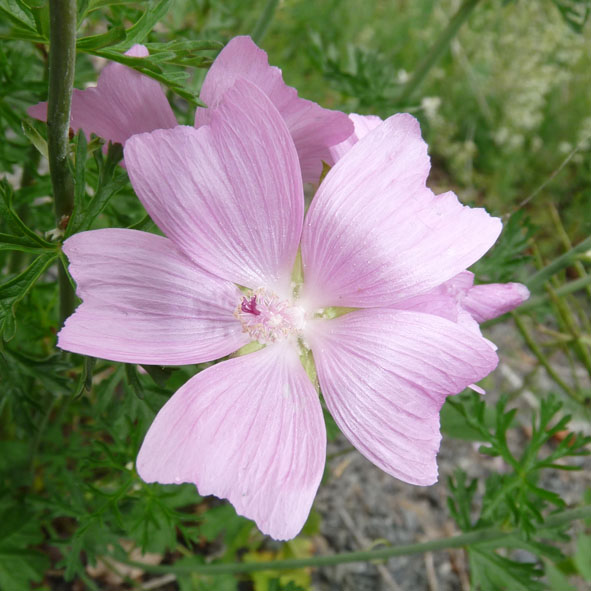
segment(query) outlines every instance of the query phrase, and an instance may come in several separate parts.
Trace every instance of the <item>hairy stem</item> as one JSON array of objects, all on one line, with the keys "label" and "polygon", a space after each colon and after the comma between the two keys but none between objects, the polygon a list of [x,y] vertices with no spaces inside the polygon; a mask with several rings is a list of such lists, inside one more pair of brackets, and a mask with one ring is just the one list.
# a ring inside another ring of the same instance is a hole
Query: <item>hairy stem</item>
[{"label": "hairy stem", "polygon": [[467,19],[479,1],[480,0],[465,0],[423,59],[419,64],[408,81],[407,81],[396,101],[400,104],[405,104],[420,85],[430,70],[444,53],[462,25]]},{"label": "hairy stem", "polygon": [[[50,0],[50,36],[48,114],[47,116],[49,164],[53,191],[57,228],[64,228],[73,209],[74,199],[74,185],[68,161],[70,115],[75,66],[77,13],[75,0]],[[63,322],[74,310],[75,297],[64,267],[59,265],[58,278],[60,294],[60,321]]]},{"label": "hairy stem", "polygon": [[[500,547],[504,539],[508,539],[516,533],[513,529],[486,528],[454,536],[434,540],[422,543],[394,546],[370,551],[350,552],[299,559],[289,559],[265,562],[212,564],[203,564],[171,566],[161,565],[149,565],[132,561],[117,560],[143,569],[148,572],[185,574],[196,573],[215,575],[271,570],[290,570],[300,568],[326,566],[344,563],[365,562],[376,560],[386,560],[393,557],[462,547],[485,542],[497,542]],[[591,505],[562,511],[549,516],[539,528],[540,532],[569,524],[570,522],[591,517]]]}]

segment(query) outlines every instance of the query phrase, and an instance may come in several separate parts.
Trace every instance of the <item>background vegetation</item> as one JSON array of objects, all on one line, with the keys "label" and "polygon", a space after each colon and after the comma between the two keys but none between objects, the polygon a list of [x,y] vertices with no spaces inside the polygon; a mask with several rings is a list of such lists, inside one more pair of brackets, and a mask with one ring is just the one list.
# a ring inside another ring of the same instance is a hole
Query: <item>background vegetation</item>
[{"label": "background vegetation", "polygon": [[[515,324],[522,340],[516,345],[532,359],[519,386],[504,394],[497,406],[468,392],[447,403],[443,415],[444,435],[480,441],[483,453],[500,457],[504,470],[473,483],[460,470],[449,483],[449,510],[464,538],[426,542],[416,548],[388,548],[364,555],[335,556],[333,562],[368,559],[455,546],[467,548],[473,590],[570,589],[591,581],[591,492],[573,510],[541,477],[548,471],[580,468],[590,440],[569,430],[569,415],[588,435],[591,410],[591,186],[591,31],[589,2],[572,0],[398,0],[254,1],[180,0],[139,3],[122,0],[79,0],[75,88],[94,83],[103,58],[115,59],[136,41],[149,44],[151,55],[141,66],[165,85],[180,122],[191,124],[200,84],[217,50],[236,34],[253,34],[299,94],[331,108],[386,117],[398,111],[412,112],[420,120],[434,164],[430,182],[435,189],[453,188],[464,202],[481,206],[505,218],[505,230],[495,250],[474,269],[480,281],[521,281],[530,287],[533,299],[500,323]],[[150,421],[169,396],[200,368],[143,368],[66,354],[54,348],[59,326],[57,270],[63,259],[58,247],[64,230],[55,219],[47,160],[47,127],[26,117],[25,108],[47,98],[49,11],[47,0],[0,0],[0,175],[0,335],[0,590],[148,588],[156,576],[161,588],[275,591],[311,588],[310,566],[322,564],[310,544],[322,518],[314,512],[300,538],[285,544],[271,543],[227,504],[212,498],[200,499],[193,486],[145,485],[135,473],[134,460]],[[115,147],[104,156],[98,138],[72,137],[70,153],[76,189],[75,220],[67,231],[112,226],[154,229],[131,188]],[[508,432],[526,426],[529,437],[520,450],[510,448]],[[536,396],[525,405],[521,394],[526,388]],[[128,565],[141,560],[149,563],[134,571]],[[575,531],[568,524],[585,516]]]}]

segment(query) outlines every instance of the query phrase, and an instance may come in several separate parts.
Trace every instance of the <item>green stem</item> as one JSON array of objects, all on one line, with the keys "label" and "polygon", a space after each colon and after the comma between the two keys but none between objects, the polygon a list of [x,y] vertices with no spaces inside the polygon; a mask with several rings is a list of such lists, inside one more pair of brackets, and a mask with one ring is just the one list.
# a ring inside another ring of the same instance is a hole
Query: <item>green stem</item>
[{"label": "green stem", "polygon": [[[50,36],[48,114],[47,118],[49,163],[53,192],[57,228],[64,228],[73,209],[74,199],[74,184],[68,161],[69,135],[71,103],[75,66],[77,14],[76,0],[50,0]],[[64,268],[60,264],[58,274],[58,280],[60,292],[60,321],[63,322],[74,310],[75,296]]]},{"label": "green stem", "polygon": [[558,297],[554,288],[548,282],[547,290],[557,312],[557,317],[561,322],[563,331],[570,333],[573,339],[573,347],[579,359],[585,367],[591,377],[591,355],[586,345],[581,340],[581,333],[577,322],[571,310],[567,304],[565,299]]},{"label": "green stem", "polygon": [[479,1],[480,0],[465,0],[463,4],[452,18],[445,29],[419,64],[403,88],[397,100],[398,104],[404,104],[408,101],[419,86],[429,71],[444,53],[462,25],[467,19]]},{"label": "green stem", "polygon": [[[557,208],[555,204],[551,202],[548,207],[559,237],[563,244],[564,248],[568,251],[572,248],[572,243],[563,225]],[[581,279],[589,278],[591,276],[588,275],[582,262],[577,260],[574,264],[574,266],[578,274]],[[591,287],[587,283],[586,290],[588,295],[591,299]]]},{"label": "green stem", "polygon": [[583,402],[579,395],[562,380],[543,353],[541,349],[532,337],[526,327],[523,321],[519,315],[512,313],[516,325],[525,342],[540,363],[546,370],[551,379],[565,391],[565,393],[578,403],[582,404]]},{"label": "green stem", "polygon": [[273,18],[277,6],[280,0],[267,0],[264,8],[252,32],[251,36],[254,42],[260,45],[264,37]]},{"label": "green stem", "polygon": [[[162,565],[150,565],[128,560],[117,560],[149,572],[160,573],[190,574],[195,573],[215,575],[262,571],[291,570],[301,568],[326,566],[345,563],[362,562],[377,560],[386,560],[393,557],[437,551],[463,547],[485,542],[498,542],[502,547],[502,541],[514,535],[517,531],[495,528],[486,528],[428,542],[394,546],[375,550],[343,553],[299,559],[290,559],[264,562],[203,564],[170,566]],[[584,506],[575,509],[565,510],[548,517],[539,529],[539,532],[566,525],[575,520],[591,518],[591,506]]]},{"label": "green stem", "polygon": [[550,277],[562,269],[571,265],[577,260],[578,255],[591,249],[591,237],[588,237],[570,250],[557,258],[530,278],[526,286],[533,292],[537,291]]},{"label": "green stem", "polygon": [[[562,297],[568,295],[582,289],[591,286],[591,276],[588,275],[569,282],[555,289],[554,289],[555,296]],[[518,308],[518,312],[522,313],[538,306],[547,301],[551,296],[547,293],[540,296],[532,298],[523,304]]]}]

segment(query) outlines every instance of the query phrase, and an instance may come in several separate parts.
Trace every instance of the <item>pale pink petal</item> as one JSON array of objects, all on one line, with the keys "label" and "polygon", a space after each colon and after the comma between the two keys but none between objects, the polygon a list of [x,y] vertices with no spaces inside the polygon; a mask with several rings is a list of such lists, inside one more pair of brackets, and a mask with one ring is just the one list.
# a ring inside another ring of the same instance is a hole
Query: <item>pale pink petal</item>
[{"label": "pale pink petal", "polygon": [[458,301],[450,294],[437,287],[424,294],[405,299],[392,305],[392,309],[396,309],[435,315],[449,320],[456,323],[458,319],[459,305]]},{"label": "pale pink petal", "polygon": [[445,318],[454,322],[459,322],[461,314],[461,303],[473,284],[474,274],[468,271],[464,271],[426,293],[408,298],[395,303],[392,307],[396,309],[419,312],[436,315]]},{"label": "pale pink petal", "polygon": [[[92,132],[107,141],[124,144],[127,139],[134,134],[151,131],[155,129],[176,127],[177,122],[173,112],[159,83],[152,79],[122,64],[111,62],[105,66],[100,75],[96,86],[85,90],[73,89],[70,126],[76,132],[81,128],[89,139]],[[47,117],[47,103],[43,102],[31,107],[27,111],[30,116],[45,121]],[[149,53],[144,46],[134,45],[125,55],[136,57],[146,57]]]},{"label": "pale pink petal", "polygon": [[529,298],[530,293],[525,285],[518,283],[506,283],[504,284],[486,284],[473,286],[468,292],[462,303],[463,307],[468,311],[477,322],[483,322],[501,315],[514,309]]},{"label": "pale pink petal", "polygon": [[211,118],[211,124],[200,128],[182,127],[135,136],[128,141],[125,148],[125,158],[132,185],[152,218],[167,235],[194,260],[214,274],[244,286],[254,288],[288,284],[301,233],[304,202],[301,177],[295,148],[282,118],[266,96],[252,83],[242,80],[229,90]]},{"label": "pale pink petal", "polygon": [[353,126],[344,113],[325,109],[313,102],[299,98],[296,90],[284,83],[280,68],[269,66],[267,55],[247,36],[233,38],[220,53],[209,70],[200,93],[200,99],[208,105],[209,109],[197,108],[195,124],[197,128],[210,122],[213,109],[218,105],[226,91],[239,79],[244,78],[258,86],[270,99],[285,120],[295,143],[301,165],[304,182],[318,182],[322,169],[322,161],[329,161],[330,157],[329,147],[346,139],[353,131]]},{"label": "pale pink petal", "polygon": [[258,352],[219,363],[198,374],[183,386],[162,408],[148,431],[137,459],[137,472],[147,482],[173,483],[188,482],[196,484],[201,495],[215,495],[229,500],[240,514],[254,520],[261,531],[276,539],[285,540],[296,536],[306,521],[322,475],[325,460],[326,438],[323,416],[317,395],[300,362],[295,348],[286,343],[268,347]]},{"label": "pale pink petal", "polygon": [[356,311],[332,320],[318,321],[311,327],[307,338],[311,345],[323,395],[330,411],[341,430],[358,450],[384,471],[406,482],[422,485],[432,484],[437,478],[436,455],[440,445],[439,412],[446,397],[461,391],[493,370],[497,363],[497,357],[485,340],[471,331],[439,317],[420,313],[380,309]]},{"label": "pale pink petal", "polygon": [[471,384],[467,387],[469,388],[475,392],[481,395],[485,395],[486,393],[486,391],[482,388],[479,386],[475,384]]},{"label": "pale pink petal", "polygon": [[[465,298],[473,286],[474,274],[468,271],[464,271],[426,293],[403,300],[392,305],[391,308],[435,315],[452,321],[472,331],[478,336],[482,336],[478,322],[464,306]],[[496,345],[488,339],[484,339],[495,352],[497,349]],[[475,391],[480,391],[475,386]]]},{"label": "pale pink petal", "polygon": [[209,361],[231,353],[248,342],[240,323],[233,314],[241,299],[241,293],[235,286],[198,268],[165,237],[126,229],[102,229],[75,234],[65,241],[63,249],[70,261],[70,271],[77,284],[77,294],[84,301],[66,322],[58,336],[58,346],[68,351],[121,362],[166,365],[185,364]]},{"label": "pale pink petal", "polygon": [[330,148],[330,160],[326,161],[329,165],[333,166],[339,159],[351,149],[351,147],[376,127],[383,122],[380,117],[372,115],[360,115],[353,113],[348,115],[354,126],[354,133],[342,142]]},{"label": "pale pink petal", "polygon": [[452,192],[437,196],[424,186],[430,165],[426,146],[421,138],[419,124],[411,115],[401,114],[392,117],[377,127],[352,147],[330,171],[322,183],[309,209],[302,238],[302,254],[308,298],[321,306],[369,307],[391,305],[398,301],[426,292],[454,276],[476,261],[493,245],[501,230],[501,220],[489,216],[484,210],[462,206]]},{"label": "pale pink petal", "polygon": [[126,51],[124,55],[132,57],[139,57],[141,58],[149,56],[149,52],[147,48],[143,45],[139,44],[135,44],[127,51]]},{"label": "pale pink petal", "polygon": [[39,120],[45,122],[47,121],[47,106],[48,102],[44,101],[31,106],[27,108],[27,114],[31,117]]}]

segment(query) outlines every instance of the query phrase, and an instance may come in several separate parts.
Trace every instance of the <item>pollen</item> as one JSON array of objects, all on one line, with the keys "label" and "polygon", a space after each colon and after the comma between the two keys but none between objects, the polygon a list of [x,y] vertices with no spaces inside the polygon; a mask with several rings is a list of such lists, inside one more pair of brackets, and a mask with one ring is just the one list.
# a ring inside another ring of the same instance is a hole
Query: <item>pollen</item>
[{"label": "pollen", "polygon": [[306,313],[303,307],[289,299],[282,299],[276,294],[264,288],[261,288],[250,292],[241,299],[234,312],[234,316],[241,322],[244,332],[248,333],[253,340],[265,345],[281,341],[300,338],[303,329],[306,321]]}]

